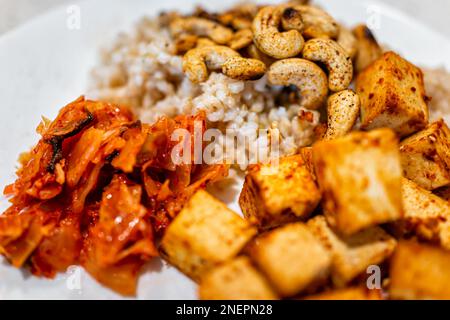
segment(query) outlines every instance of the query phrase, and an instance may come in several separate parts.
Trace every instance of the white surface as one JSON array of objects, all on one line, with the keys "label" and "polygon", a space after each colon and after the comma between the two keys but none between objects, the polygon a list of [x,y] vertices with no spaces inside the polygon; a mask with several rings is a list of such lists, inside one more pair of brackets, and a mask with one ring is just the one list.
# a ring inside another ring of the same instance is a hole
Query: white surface
[{"label": "white surface", "polygon": [[[66,27],[67,13],[65,7],[50,13],[0,38],[0,144],[2,153],[0,159],[0,183],[2,187],[14,180],[14,169],[18,154],[32,145],[37,139],[34,129],[39,122],[42,115],[52,118],[61,107],[83,93],[89,70],[95,62],[98,48],[109,40],[120,30],[129,26],[143,14],[154,14],[161,9],[181,8],[188,10],[193,7],[185,4],[194,2],[185,0],[167,0],[163,2],[136,0],[131,3],[117,0],[100,0],[81,3],[82,23],[80,30],[70,30]],[[445,65],[450,71],[450,45],[446,39],[397,11],[380,4],[379,28],[375,32],[379,39],[411,60],[416,63],[431,66]],[[16,270],[5,264],[0,263],[0,300],[8,298],[79,299],[115,299],[121,297],[99,285],[78,268],[52,281],[30,277],[24,271]],[[196,295],[195,285],[177,271],[155,260],[141,277],[138,292],[139,298],[152,299],[194,299]],[[319,1],[339,19],[349,24],[368,21],[367,7],[375,5],[374,1],[342,0]],[[217,0],[201,1],[216,9],[224,6],[224,1]],[[3,199],[1,203],[4,209],[6,203]],[[438,47],[438,50],[429,49]]]}]

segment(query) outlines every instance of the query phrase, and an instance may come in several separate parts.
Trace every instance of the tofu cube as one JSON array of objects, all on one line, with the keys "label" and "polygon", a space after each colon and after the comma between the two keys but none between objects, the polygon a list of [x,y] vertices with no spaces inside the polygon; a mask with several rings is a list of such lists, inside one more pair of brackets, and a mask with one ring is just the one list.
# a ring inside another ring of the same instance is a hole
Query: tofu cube
[{"label": "tofu cube", "polygon": [[368,228],[384,223],[396,220],[402,217],[401,179],[402,173],[398,148],[398,143],[395,133],[389,129],[379,129],[367,133],[359,132],[354,132],[344,137],[331,141],[320,141],[313,146],[313,154],[315,170],[322,193],[324,211],[329,224],[340,233],[344,235],[351,235]]},{"label": "tofu cube", "polygon": [[346,286],[359,275],[365,272],[369,266],[381,264],[385,260],[390,257],[394,250],[396,245],[396,240],[379,227],[373,227],[351,236],[346,237],[340,236],[330,228],[324,216],[318,216],[308,221],[307,225],[309,229],[321,242],[330,252],[332,257],[331,274],[333,284],[340,289]]},{"label": "tofu cube", "polygon": [[317,295],[306,297],[305,300],[324,300],[345,301],[373,300],[383,300],[382,294],[381,290],[370,290],[364,287],[352,287],[348,288],[330,291],[322,293]]},{"label": "tofu cube", "polygon": [[213,269],[202,278],[199,289],[200,299],[205,300],[274,300],[278,297],[264,277],[252,264],[248,257],[239,257]]},{"label": "tofu cube", "polygon": [[449,250],[450,250],[450,203],[440,198],[429,191],[422,188],[413,182],[407,179],[403,179],[402,189],[403,199],[404,215],[403,219],[395,224],[395,230],[402,236],[415,235],[424,240],[436,243]]},{"label": "tofu cube", "polygon": [[160,248],[161,254],[167,261],[197,282],[205,272],[215,266],[236,257],[247,243],[256,235],[257,231],[250,223],[232,211],[224,204],[203,190],[197,192],[189,201],[167,229],[163,237]]},{"label": "tofu cube", "polygon": [[394,254],[391,262],[390,273],[391,278],[389,291],[391,298],[395,299],[414,300],[423,299],[446,300],[450,300],[450,252],[442,249],[413,242],[400,242]]},{"label": "tofu cube", "polygon": [[418,68],[395,53],[391,52],[387,52],[380,58],[373,63],[358,76],[356,84],[356,90],[361,99],[361,128],[365,130],[370,130],[378,128],[387,127],[393,129],[400,136],[404,137],[421,130],[425,128],[428,123],[429,115],[422,71]]},{"label": "tofu cube", "polygon": [[443,120],[441,120],[430,125],[424,130],[419,132],[403,141],[400,145],[401,159],[404,176],[413,181],[423,188],[429,190],[433,190],[450,184],[450,130]]},{"label": "tofu cube", "polygon": [[328,277],[331,260],[329,253],[307,228],[303,223],[295,223],[276,229],[265,234],[255,240],[249,247],[248,252],[251,258],[259,268],[267,277],[272,285],[282,297],[291,297],[319,284]]},{"label": "tofu cube", "polygon": [[246,218],[254,222],[262,229],[266,229],[308,218],[317,206],[320,201],[321,197],[319,190],[309,169],[301,155],[296,155],[288,157],[281,158],[278,164],[264,164],[251,166],[246,177],[243,189],[240,196],[239,203],[242,210]]}]

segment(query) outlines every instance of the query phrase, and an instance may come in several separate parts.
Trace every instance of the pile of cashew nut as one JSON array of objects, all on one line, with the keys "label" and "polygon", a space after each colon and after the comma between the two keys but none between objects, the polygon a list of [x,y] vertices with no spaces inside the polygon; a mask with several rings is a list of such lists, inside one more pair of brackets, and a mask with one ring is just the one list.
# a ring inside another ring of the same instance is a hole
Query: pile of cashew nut
[{"label": "pile of cashew nut", "polygon": [[322,138],[331,139],[345,135],[353,128],[359,115],[360,103],[359,98],[350,88],[355,73],[360,72],[383,53],[368,27],[362,26],[350,30],[340,24],[324,10],[309,4],[309,0],[295,0],[280,5],[258,6],[254,4],[241,4],[224,13],[212,14],[200,9],[190,16],[173,15],[167,24],[175,43],[176,53],[183,56],[183,69],[188,78],[195,83],[206,82],[211,71],[220,72],[233,79],[245,81],[257,80],[266,75],[270,85],[290,87],[294,86],[298,89],[299,105],[304,108],[317,111],[326,105],[328,121],[326,133]]}]

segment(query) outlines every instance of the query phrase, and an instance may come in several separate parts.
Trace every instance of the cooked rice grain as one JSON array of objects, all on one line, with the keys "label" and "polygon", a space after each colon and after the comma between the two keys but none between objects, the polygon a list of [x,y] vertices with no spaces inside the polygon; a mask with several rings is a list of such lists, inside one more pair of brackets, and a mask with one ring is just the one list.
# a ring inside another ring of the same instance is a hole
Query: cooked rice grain
[{"label": "cooked rice grain", "polygon": [[[300,108],[297,104],[279,105],[275,104],[282,88],[267,85],[266,78],[256,81],[237,81],[218,73],[212,73],[207,81],[199,85],[191,83],[182,71],[182,57],[175,55],[175,46],[167,29],[163,27],[160,19],[143,18],[135,27],[131,33],[119,35],[109,48],[103,50],[100,65],[93,70],[90,96],[94,98],[130,106],[143,121],[152,123],[162,116],[174,116],[180,114],[194,114],[201,110],[206,111],[209,126],[221,130],[232,129],[252,140],[245,146],[237,146],[237,154],[225,154],[226,161],[230,161],[234,158],[242,159],[242,151],[246,156],[247,162],[257,159],[254,149],[248,147],[253,143],[257,143],[265,138],[254,134],[256,129],[278,128],[281,134],[280,155],[294,154],[300,147],[313,143],[314,129],[319,122],[320,115],[315,111],[312,123],[298,118]],[[450,121],[450,74],[443,69],[424,69],[427,94],[433,99],[430,103],[430,116],[433,121],[443,117]],[[218,141],[222,150],[235,151],[234,141]],[[243,170],[248,165],[246,163],[239,163]],[[228,142],[228,149],[223,148]]]},{"label": "cooked rice grain", "polygon": [[[256,159],[256,155],[247,147],[252,143],[257,143],[260,137],[253,134],[258,129],[278,128],[281,134],[280,153],[284,155],[295,153],[300,147],[312,144],[314,127],[319,123],[319,114],[314,112],[313,122],[309,122],[298,118],[299,106],[295,104],[280,106],[275,104],[276,96],[280,94],[281,88],[267,85],[266,79],[245,82],[233,80],[219,73],[212,73],[207,82],[197,85],[189,81],[182,71],[182,57],[176,56],[174,44],[167,29],[162,27],[158,19],[145,18],[141,20],[130,34],[121,34],[113,44],[102,53],[101,64],[93,70],[90,96],[98,99],[130,106],[143,121],[152,123],[161,116],[174,116],[180,114],[194,114],[202,110],[206,111],[210,127],[222,130],[233,129],[248,138],[254,136],[248,145],[237,152],[245,152],[248,159]],[[226,154],[227,160],[233,156]],[[247,163],[240,164],[243,169]]]},{"label": "cooked rice grain", "polygon": [[430,112],[430,120],[433,121],[443,118],[446,119],[446,123],[450,123],[450,74],[443,68],[439,69],[424,69],[424,76],[427,95],[433,98],[429,104]]}]

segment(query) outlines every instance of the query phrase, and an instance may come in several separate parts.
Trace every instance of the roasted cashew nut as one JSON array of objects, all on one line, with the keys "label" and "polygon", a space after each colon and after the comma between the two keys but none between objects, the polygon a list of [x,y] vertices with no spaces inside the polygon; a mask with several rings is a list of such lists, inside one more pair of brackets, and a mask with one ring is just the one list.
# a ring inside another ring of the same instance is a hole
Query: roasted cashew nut
[{"label": "roasted cashew nut", "polygon": [[216,46],[217,44],[215,42],[208,38],[207,38],[202,37],[197,39],[196,45],[195,47],[197,48],[211,46]]},{"label": "roasted cashew nut", "polygon": [[352,31],[347,28],[346,27],[341,25],[339,33],[336,42],[343,48],[344,48],[347,53],[352,59],[355,57],[358,50],[358,43],[356,38],[352,32]]},{"label": "roasted cashew nut", "polygon": [[344,136],[351,131],[357,120],[360,110],[360,99],[358,95],[351,90],[344,90],[329,97],[327,106],[328,118],[328,127],[324,139],[329,140],[335,139]]},{"label": "roasted cashew nut", "polygon": [[294,8],[292,7],[287,7],[287,8],[283,10],[282,17],[282,26],[284,30],[296,30],[302,32],[304,28],[304,24],[303,19],[300,12]]},{"label": "roasted cashew nut", "polygon": [[180,18],[176,19],[170,23],[170,31],[173,37],[176,37],[184,33],[193,34],[199,36],[204,36],[208,37],[215,42],[219,44],[225,44],[229,42],[232,38],[233,34],[232,30],[221,25],[213,21],[207,19],[195,17],[188,17],[186,18]]},{"label": "roasted cashew nut", "polygon": [[329,74],[329,89],[334,92],[345,90],[350,86],[353,76],[353,66],[352,61],[345,50],[333,40],[325,39],[314,39],[306,42],[303,52],[303,57],[308,60],[323,63],[328,68]]},{"label": "roasted cashew nut", "polygon": [[269,69],[268,74],[268,81],[273,85],[279,85],[288,86],[293,85],[298,88],[301,99],[300,105],[305,108],[310,109],[318,109],[324,104],[328,93],[328,88],[327,77],[324,71],[314,63],[304,59],[292,58],[275,62]]},{"label": "roasted cashew nut", "polygon": [[292,8],[300,13],[302,20],[304,24],[303,36],[308,39],[317,38],[329,38],[334,39],[338,36],[339,30],[339,26],[335,19],[327,13],[321,9],[313,6],[305,5],[300,5],[292,7]]},{"label": "roasted cashew nut", "polygon": [[353,34],[354,34],[357,40],[358,47],[358,51],[356,55],[355,64],[356,72],[358,73],[362,71],[383,54],[383,51],[372,32],[366,25],[359,25],[353,30]]},{"label": "roasted cashew nut", "polygon": [[229,44],[230,48],[234,50],[240,50],[247,47],[251,44],[253,43],[253,32],[249,29],[243,29],[236,32],[233,37]]},{"label": "roasted cashew nut", "polygon": [[236,30],[251,29],[252,22],[259,10],[257,5],[253,3],[246,3],[244,4],[240,4],[232,8],[228,11],[222,14],[217,17],[218,21],[224,25],[229,26]]},{"label": "roasted cashew nut", "polygon": [[304,39],[300,32],[296,30],[292,30],[284,32],[280,32],[278,29],[281,23],[282,7],[270,6],[261,9],[253,21],[252,27],[254,35],[253,39],[256,46],[264,53],[277,59],[283,59],[299,55],[304,45]]},{"label": "roasted cashew nut", "polygon": [[241,56],[237,52],[226,46],[207,46],[193,49],[187,52],[183,58],[183,70],[191,81],[195,83],[200,83],[206,81],[209,76],[209,70],[220,70],[225,62],[230,58]]},{"label": "roasted cashew nut", "polygon": [[185,35],[180,35],[175,41],[175,50],[177,55],[179,55],[183,54],[192,49],[196,47],[198,39],[197,36],[193,35],[183,34]]},{"label": "roasted cashew nut", "polygon": [[222,73],[231,78],[237,80],[246,81],[253,80],[257,80],[263,77],[266,71],[267,67],[262,61],[254,59],[249,59],[241,57],[232,57],[225,62],[222,67]]},{"label": "roasted cashew nut", "polygon": [[247,48],[246,52],[247,54],[250,58],[262,61],[266,66],[269,66],[275,62],[275,59],[272,58],[262,52],[253,44],[252,44]]}]

